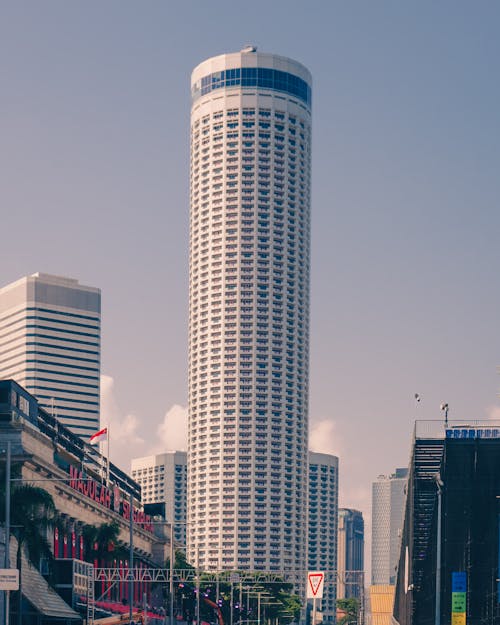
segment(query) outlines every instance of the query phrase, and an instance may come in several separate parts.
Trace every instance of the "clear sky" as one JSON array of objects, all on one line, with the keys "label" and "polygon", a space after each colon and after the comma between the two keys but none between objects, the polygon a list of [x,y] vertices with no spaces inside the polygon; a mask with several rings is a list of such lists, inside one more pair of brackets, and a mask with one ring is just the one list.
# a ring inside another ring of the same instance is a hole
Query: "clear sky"
[{"label": "clear sky", "polygon": [[[361,507],[369,521],[371,483],[378,475],[407,464],[414,418],[440,418],[439,403],[449,401],[451,417],[466,421],[500,414],[498,365],[500,361],[500,80],[500,2],[294,1],[209,2],[4,0],[0,7],[0,286],[35,271],[67,275],[103,290],[103,419],[112,423],[111,459],[127,469],[130,456],[182,445],[187,395],[188,179],[189,84],[191,68],[207,57],[255,44],[262,50],[290,56],[305,64],[313,74],[313,194],[311,364],[311,444],[316,450],[340,455],[341,505]],[[416,413],[413,397],[416,391],[423,397]]]}]

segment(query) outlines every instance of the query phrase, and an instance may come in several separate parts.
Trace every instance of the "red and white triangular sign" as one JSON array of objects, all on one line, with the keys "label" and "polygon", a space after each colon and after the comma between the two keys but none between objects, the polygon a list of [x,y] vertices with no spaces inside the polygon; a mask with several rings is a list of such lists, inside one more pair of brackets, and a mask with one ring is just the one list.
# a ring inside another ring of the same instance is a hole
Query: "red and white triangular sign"
[{"label": "red and white triangular sign", "polygon": [[319,598],[320,600],[323,596],[324,578],[324,572],[316,571],[308,571],[307,588],[307,598],[310,599]]}]

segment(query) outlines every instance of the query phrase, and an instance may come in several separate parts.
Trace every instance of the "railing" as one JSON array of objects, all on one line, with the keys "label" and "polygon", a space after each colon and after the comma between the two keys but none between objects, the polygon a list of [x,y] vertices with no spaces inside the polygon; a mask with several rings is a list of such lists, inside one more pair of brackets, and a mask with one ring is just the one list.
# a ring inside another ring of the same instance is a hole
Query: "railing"
[{"label": "railing", "polygon": [[457,429],[479,429],[483,430],[500,429],[500,420],[474,419],[449,420],[446,425],[444,420],[419,420],[415,421],[414,436],[415,439],[442,439],[446,438],[446,430]]}]

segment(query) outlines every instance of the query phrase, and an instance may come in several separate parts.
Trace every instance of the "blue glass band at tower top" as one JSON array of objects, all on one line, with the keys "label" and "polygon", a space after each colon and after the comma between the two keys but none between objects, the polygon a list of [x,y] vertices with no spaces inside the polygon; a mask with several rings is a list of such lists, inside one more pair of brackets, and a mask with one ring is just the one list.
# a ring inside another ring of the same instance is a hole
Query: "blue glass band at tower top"
[{"label": "blue glass band at tower top", "polygon": [[310,107],[311,103],[311,88],[307,82],[293,74],[273,69],[249,67],[223,70],[205,76],[194,84],[192,88],[192,102],[196,101],[200,97],[220,88],[235,87],[239,86],[246,87],[255,87],[283,92],[298,98]]}]

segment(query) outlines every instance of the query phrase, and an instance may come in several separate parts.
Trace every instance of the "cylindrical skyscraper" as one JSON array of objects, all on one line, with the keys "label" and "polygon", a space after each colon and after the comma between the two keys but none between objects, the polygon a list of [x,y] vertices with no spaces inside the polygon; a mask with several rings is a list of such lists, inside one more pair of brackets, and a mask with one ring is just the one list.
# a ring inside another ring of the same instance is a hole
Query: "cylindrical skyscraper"
[{"label": "cylindrical skyscraper", "polygon": [[311,122],[311,75],[305,67],[289,58],[257,52],[252,46],[239,52],[210,58],[196,67],[192,74],[191,149],[188,502],[188,559],[205,570],[278,570],[305,569],[308,406]]}]

